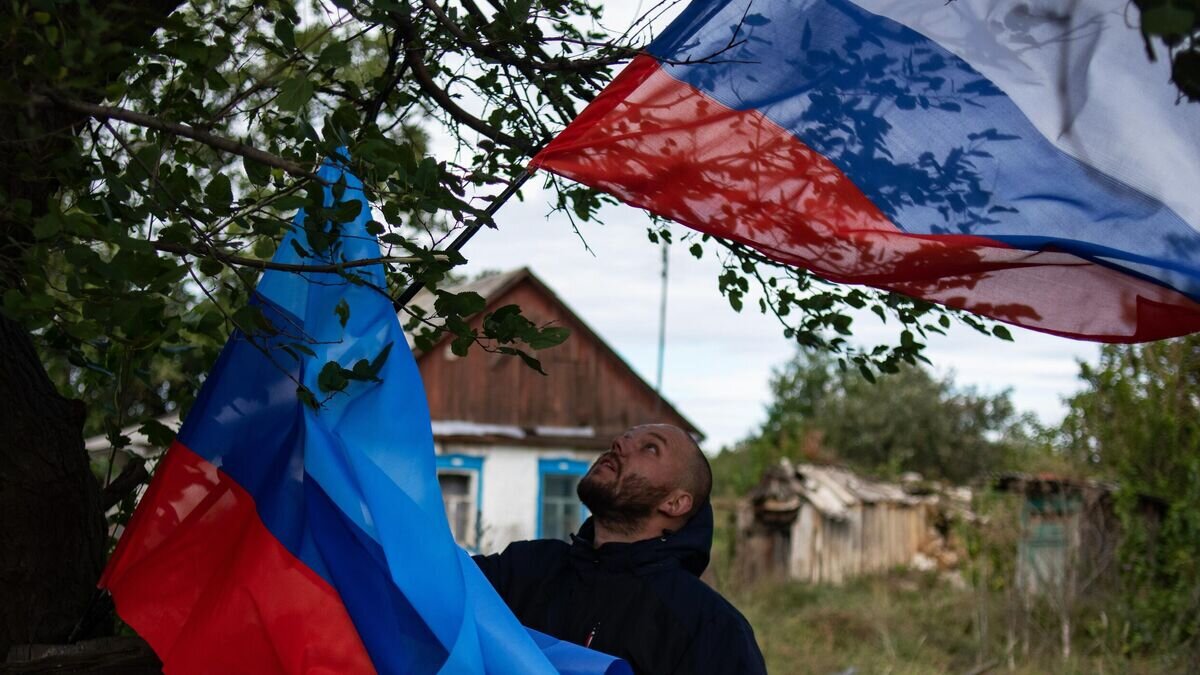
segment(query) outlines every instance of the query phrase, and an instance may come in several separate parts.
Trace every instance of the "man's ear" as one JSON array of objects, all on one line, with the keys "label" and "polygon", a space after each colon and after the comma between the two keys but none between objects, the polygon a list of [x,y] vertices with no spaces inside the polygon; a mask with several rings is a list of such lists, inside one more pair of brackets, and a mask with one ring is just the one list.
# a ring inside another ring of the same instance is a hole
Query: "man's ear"
[{"label": "man's ear", "polygon": [[684,516],[691,511],[693,504],[693,497],[689,492],[679,489],[675,489],[665,501],[660,504],[659,511],[669,517],[675,518]]}]

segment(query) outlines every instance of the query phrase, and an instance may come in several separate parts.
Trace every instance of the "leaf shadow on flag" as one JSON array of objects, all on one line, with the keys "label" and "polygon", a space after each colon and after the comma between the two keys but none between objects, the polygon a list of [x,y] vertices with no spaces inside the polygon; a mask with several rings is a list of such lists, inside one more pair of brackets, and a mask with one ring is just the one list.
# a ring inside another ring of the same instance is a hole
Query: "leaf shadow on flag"
[{"label": "leaf shadow on flag", "polygon": [[[726,11],[674,42],[650,47],[656,58],[639,57],[535,164],[617,195],[621,199],[704,232],[742,242],[781,262],[802,267],[833,282],[870,285],[1052,333],[1127,336],[1143,312],[1179,301],[1180,295],[1158,279],[1138,278],[1136,256],[1126,256],[1114,272],[1114,250],[1071,238],[1085,225],[1100,244],[1114,213],[1111,196],[1130,196],[1048,144],[1006,96],[978,72],[917,33],[840,0],[772,4],[772,18],[756,13],[754,23],[743,22],[744,3],[731,3]],[[1133,194],[1115,215],[1129,223],[1154,214],[1152,206]],[[1065,170],[1074,182],[1060,190],[1055,182]],[[1051,230],[1064,222],[1068,231],[1059,236]],[[694,59],[720,52],[710,63]],[[732,34],[739,40],[723,52]]]}]

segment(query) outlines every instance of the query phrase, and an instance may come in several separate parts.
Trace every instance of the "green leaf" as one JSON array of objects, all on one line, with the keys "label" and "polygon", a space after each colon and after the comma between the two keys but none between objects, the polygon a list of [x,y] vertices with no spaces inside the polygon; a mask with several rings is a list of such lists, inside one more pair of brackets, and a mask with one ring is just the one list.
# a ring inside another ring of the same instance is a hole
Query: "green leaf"
[{"label": "green leaf", "polygon": [[289,50],[294,49],[296,45],[293,25],[285,19],[280,19],[275,22],[274,27],[274,33],[277,39]]},{"label": "green leaf", "polygon": [[32,229],[32,233],[35,239],[41,240],[50,238],[59,233],[62,228],[62,221],[57,213],[53,212],[45,215],[38,219]]},{"label": "green leaf", "polygon": [[542,329],[525,341],[533,350],[540,350],[556,346],[562,344],[570,335],[570,329],[563,327],[548,327]]},{"label": "green leaf", "polygon": [[832,317],[833,328],[836,332],[842,335],[851,335],[851,327],[853,319],[847,315],[836,315]]},{"label": "green leaf", "polygon": [[252,334],[257,332],[257,314],[262,311],[256,307],[250,306],[244,306],[234,312],[231,318],[238,329],[247,334]]},{"label": "green leaf", "polygon": [[541,365],[540,361],[522,350],[506,347],[499,349],[503,353],[518,356],[524,363],[527,366],[544,376],[548,375]]},{"label": "green leaf", "polygon": [[313,84],[305,77],[301,76],[292,78],[284,82],[280,89],[279,95],[275,100],[276,106],[282,111],[299,111],[311,99],[314,93]]},{"label": "green leaf", "polygon": [[1157,35],[1186,35],[1192,31],[1195,20],[1195,10],[1177,6],[1169,3],[1145,10],[1142,14],[1141,26],[1144,33]]},{"label": "green leaf", "polygon": [[992,328],[992,334],[1001,339],[1008,341],[1014,341],[1010,331],[1005,326],[997,325]]},{"label": "green leaf", "polygon": [[388,357],[392,347],[392,343],[388,343],[373,360],[361,359],[356,362],[351,371],[353,378],[362,381],[379,381],[378,374]]},{"label": "green leaf", "polygon": [[272,322],[266,317],[260,307],[253,305],[244,305],[231,316],[235,324],[245,335],[275,335],[279,332]]},{"label": "green leaf", "polygon": [[245,158],[243,158],[243,166],[248,179],[253,185],[260,186],[268,186],[271,176],[271,167],[261,163]]},{"label": "green leaf", "polygon": [[176,432],[160,422],[152,419],[143,423],[139,428],[139,432],[145,435],[151,445],[160,448],[166,448],[171,445],[176,435]]},{"label": "green leaf", "polygon": [[200,314],[196,321],[195,328],[196,332],[206,333],[214,331],[220,327],[224,321],[224,317],[222,313],[216,309],[210,307],[209,310]]},{"label": "green leaf", "polygon": [[273,255],[276,249],[276,245],[274,241],[269,238],[264,237],[259,239],[254,243],[253,251],[256,256],[261,259],[270,259]]},{"label": "green leaf", "polygon": [[322,368],[318,376],[318,388],[324,393],[329,393],[343,391],[347,386],[349,381],[344,374],[344,369],[335,361],[329,361]]},{"label": "green leaf", "polygon": [[387,360],[394,343],[389,342],[372,361],[370,365],[370,373],[372,377],[375,377],[380,371]]},{"label": "green leaf", "polygon": [[487,303],[482,296],[475,292],[451,293],[440,290],[436,292],[435,311],[442,315],[471,316],[485,309]]},{"label": "green leaf", "polygon": [[323,49],[318,59],[318,65],[323,66],[336,67],[340,67],[348,65],[351,59],[351,53],[349,48],[345,43],[339,42],[334,42]]},{"label": "green leaf", "polygon": [[316,398],[310,390],[302,386],[298,386],[296,390],[297,397],[305,405],[314,410],[318,409],[320,407]]},{"label": "green leaf", "polygon": [[310,202],[304,197],[299,195],[291,194],[280,198],[274,201],[274,207],[281,211],[293,211],[306,206]]},{"label": "green leaf", "polygon": [[377,380],[370,374],[370,362],[366,359],[358,359],[350,370],[350,377],[355,380],[366,381]]},{"label": "green leaf", "polygon": [[309,347],[302,343],[296,342],[292,342],[288,346],[296,351],[304,354],[310,357],[315,357],[316,355],[314,351]]},{"label": "green leaf", "polygon": [[200,259],[198,265],[201,272],[209,276],[216,276],[224,269],[224,265],[216,259],[206,257]]},{"label": "green leaf", "polygon": [[218,91],[225,91],[229,89],[231,85],[218,70],[213,69],[208,71],[205,75],[205,80],[211,90]]},{"label": "green leaf", "polygon": [[875,375],[871,371],[869,367],[864,364],[858,364],[859,371],[863,378],[872,384],[876,382]]},{"label": "green leaf", "polygon": [[461,357],[466,356],[470,347],[474,342],[474,336],[469,334],[461,335],[454,338],[451,343],[451,350],[454,355]]},{"label": "green leaf", "polygon": [[230,213],[233,196],[230,178],[223,174],[216,174],[205,189],[205,205],[216,213]]},{"label": "green leaf", "polygon": [[363,209],[363,203],[357,199],[353,199],[339,203],[334,211],[334,220],[339,223],[348,223],[354,221],[361,213]]},{"label": "green leaf", "polygon": [[346,325],[350,316],[350,307],[347,301],[343,297],[337,304],[334,309],[334,313],[338,316],[339,322],[343,329]]}]

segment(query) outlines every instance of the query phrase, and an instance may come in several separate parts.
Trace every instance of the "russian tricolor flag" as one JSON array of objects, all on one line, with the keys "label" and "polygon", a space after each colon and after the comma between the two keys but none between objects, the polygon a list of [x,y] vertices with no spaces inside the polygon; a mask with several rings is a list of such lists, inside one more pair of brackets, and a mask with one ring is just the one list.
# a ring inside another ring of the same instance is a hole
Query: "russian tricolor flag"
[{"label": "russian tricolor flag", "polygon": [[1120,342],[1157,339],[1200,331],[1200,111],[1178,103],[1168,64],[1148,61],[1132,7],[1124,0],[696,0],[532,163],[694,228],[747,244],[772,258],[809,269],[827,280],[880,287],[1033,329],[1076,338]]},{"label": "russian tricolor flag", "polygon": [[[265,272],[252,301],[274,328],[251,336],[237,330],[226,345],[114,552],[100,584],[111,591],[120,616],[154,647],[168,673],[627,673],[625,662],[526,630],[520,625],[467,554],[451,538],[437,481],[431,424],[421,379],[388,296],[381,265],[348,269],[360,279],[354,283],[334,273]],[[301,259],[291,241],[306,247],[302,211],[279,249],[275,262],[319,264],[378,258],[379,246],[365,226],[371,215],[359,181],[336,163],[326,163],[317,176],[326,184],[326,207],[333,204],[332,186],[344,187],[340,200],[362,203],[358,219],[342,226],[327,255]],[[349,369],[361,362],[381,364],[376,381],[354,382],[313,409],[297,397],[299,384],[323,398],[317,378],[330,359]],[[343,327],[338,312],[343,301],[351,311]]]}]

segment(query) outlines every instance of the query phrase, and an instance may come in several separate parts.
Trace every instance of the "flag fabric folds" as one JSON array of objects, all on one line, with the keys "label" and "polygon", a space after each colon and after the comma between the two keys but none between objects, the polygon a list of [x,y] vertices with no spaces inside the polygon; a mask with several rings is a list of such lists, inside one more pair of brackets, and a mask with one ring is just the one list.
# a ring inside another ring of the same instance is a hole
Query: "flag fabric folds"
[{"label": "flag fabric folds", "polygon": [[[151,644],[169,673],[629,673],[625,662],[523,629],[449,531],[437,481],[431,424],[420,376],[385,288],[381,265],[350,269],[363,283],[351,283],[337,274],[265,271],[252,300],[273,328],[250,335],[236,330],[225,347],[121,539],[100,583],[112,593],[120,616]],[[306,246],[303,211],[276,254],[276,262],[317,264],[379,257],[379,246],[365,226],[371,215],[358,180],[336,163],[327,162],[317,175],[326,183],[326,206],[334,204],[332,187],[344,188],[339,201],[361,201],[360,217],[344,226],[328,256],[301,259],[291,241]],[[379,365],[378,381],[352,381],[344,392],[325,397],[318,383],[321,367],[331,359],[350,369],[360,362]],[[323,400],[318,410],[304,404],[296,392],[301,383]]]},{"label": "flag fabric folds", "polygon": [[701,231],[745,243],[775,260],[803,267],[830,281],[871,285],[1042,331],[1082,339],[1122,342],[1150,340],[1200,331],[1200,113],[1178,103],[1167,60],[1150,62],[1125,0],[1031,3],[1008,0],[696,0],[531,162]]}]

